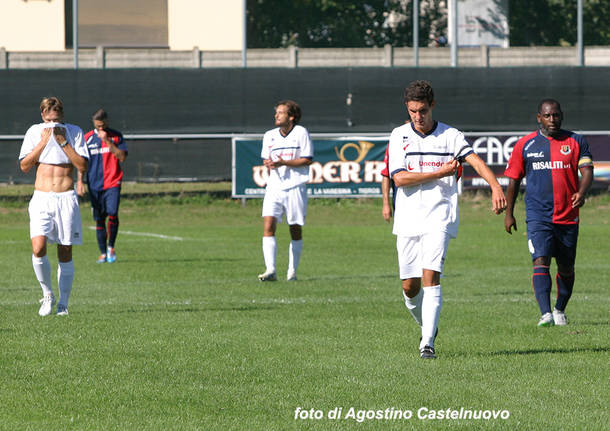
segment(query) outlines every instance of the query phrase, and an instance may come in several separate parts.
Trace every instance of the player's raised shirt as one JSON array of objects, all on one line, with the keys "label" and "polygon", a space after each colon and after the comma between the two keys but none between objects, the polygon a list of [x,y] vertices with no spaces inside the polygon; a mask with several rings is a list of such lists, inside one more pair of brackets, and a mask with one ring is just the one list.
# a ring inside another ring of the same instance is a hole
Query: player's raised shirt
[{"label": "player's raised shirt", "polygon": [[[122,184],[123,172],[120,163],[114,154],[110,151],[110,147],[98,137],[97,130],[91,130],[85,136],[85,141],[90,154],[90,160],[87,173],[87,177],[89,188],[96,190],[105,190],[114,187],[118,187]],[[118,148],[126,152],[129,151],[121,133],[112,129],[107,129],[107,135]]]},{"label": "player's raised shirt", "polygon": [[[28,129],[24,137],[19,156],[19,161],[24,158],[40,143],[42,131],[47,128],[61,127],[66,129],[66,139],[74,148],[77,154],[87,159],[89,158],[89,153],[83,139],[83,133],[80,127],[72,124],[64,123],[47,122],[33,125]],[[55,138],[54,134],[51,134],[48,142],[41,154],[38,161],[45,164],[59,165],[64,164],[71,164],[70,160]]]},{"label": "player's raised shirt", "polygon": [[527,186],[525,195],[526,213],[526,221],[543,221],[561,224],[576,224],[579,220],[579,209],[571,206],[571,196],[578,191],[578,168],[593,165],[592,158],[587,142],[583,136],[566,130],[561,130],[560,136],[556,138],[544,136],[538,131],[521,138],[515,145],[504,174],[508,177],[519,181],[525,177]]},{"label": "player's raised shirt", "polygon": [[[415,236],[430,232],[446,231],[451,237],[456,237],[459,223],[457,186],[457,176],[453,175],[418,185],[398,187],[396,193],[396,204],[393,231],[396,236]],[[461,132],[443,123],[437,122],[433,130],[428,135],[423,135],[416,131],[411,123],[395,128],[390,136],[389,167],[391,178],[398,172],[403,171],[422,173],[437,171],[442,164],[457,158],[460,162],[473,151]]]},{"label": "player's raised shirt", "polygon": [[[307,130],[303,127],[296,124],[285,138],[280,132],[280,127],[268,131],[264,134],[261,155],[262,159],[269,159],[276,161],[280,159],[287,160],[292,160],[300,158],[313,158],[314,152],[312,141]],[[267,182],[267,189],[275,189],[286,190],[305,183],[309,180],[309,166],[290,167],[284,165],[275,169],[271,169]]]}]

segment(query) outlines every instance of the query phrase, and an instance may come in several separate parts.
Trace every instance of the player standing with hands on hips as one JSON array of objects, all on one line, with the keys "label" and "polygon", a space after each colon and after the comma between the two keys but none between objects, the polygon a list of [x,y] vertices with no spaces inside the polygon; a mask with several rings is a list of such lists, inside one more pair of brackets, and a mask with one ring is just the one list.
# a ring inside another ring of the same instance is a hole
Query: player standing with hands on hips
[{"label": "player standing with hands on hips", "polygon": [[26,132],[19,156],[21,170],[26,173],[36,166],[35,188],[28,210],[30,218],[30,234],[33,252],[32,257],[33,269],[43,291],[39,316],[48,316],[56,302],[52,288],[51,269],[47,253],[47,242],[57,243],[59,299],[56,312],[60,316],[68,315],[68,303],[74,279],[74,266],[72,258],[72,244],[82,245],[82,226],[78,198],[74,190],[73,173],[75,167],[80,174],[87,169],[89,154],[83,140],[82,130],[76,125],[64,123],[63,103],[56,97],[43,98],[40,107],[43,122],[32,126]]},{"label": "player standing with hands on hips", "polygon": [[301,110],[298,104],[291,100],[285,100],[277,103],[275,107],[275,128],[266,132],[263,138],[261,157],[269,172],[262,211],[264,226],[262,243],[263,255],[266,268],[265,272],[257,276],[260,281],[276,281],[276,239],[275,235],[277,223],[281,221],[284,214],[290,230],[291,240],[289,251],[289,263],[287,274],[287,281],[295,281],[303,244],[302,235],[302,227],[305,223],[308,198],[306,184],[309,179],[309,165],[313,162],[314,149],[308,131],[298,123],[301,117]]},{"label": "player standing with hands on hips", "polygon": [[[120,132],[109,128],[108,115],[104,109],[100,109],[93,114],[92,118],[94,129],[85,134],[85,141],[91,157],[87,174],[87,181],[89,189],[89,194],[93,212],[93,217],[96,222],[96,233],[98,245],[101,254],[96,262],[100,263],[112,263],[116,261],[115,244],[118,233],[119,221],[118,214],[123,173],[121,164],[126,159],[128,152],[127,146]],[[80,196],[85,195],[85,188],[82,180],[84,175],[78,172],[77,191]],[[106,218],[108,218],[108,231],[106,227]]]},{"label": "player standing with hands on hips", "polygon": [[405,90],[405,103],[412,122],[394,129],[391,134],[389,155],[390,173],[397,187],[393,231],[397,238],[399,269],[405,305],[421,328],[421,336],[419,348],[420,357],[426,359],[436,358],[434,345],[442,303],[440,279],[450,238],[456,238],[458,227],[458,204],[457,175],[462,161],[468,162],[480,176],[484,178],[491,187],[492,210],[499,215],[506,206],[505,196],[493,173],[473,150],[460,131],[443,123],[435,121],[432,114],[435,102],[433,89],[428,81],[414,81]]},{"label": "player standing with hands on hips", "polygon": [[[539,103],[537,117],[539,130],[520,139],[515,145],[504,175],[510,178],[507,193],[508,204],[505,219],[505,229],[510,235],[517,226],[513,213],[522,178],[526,177],[526,193],[525,198],[528,245],[533,264],[532,285],[542,315],[537,326],[567,325],[565,310],[572,293],[575,279],[574,270],[579,224],[579,209],[585,202],[585,196],[593,181],[593,161],[587,142],[583,136],[561,128],[563,115],[559,102],[553,99],[544,99]],[[549,268],[552,256],[557,262],[557,299],[552,313],[550,306],[550,295],[552,284]],[[582,177],[579,182],[579,171]]]}]

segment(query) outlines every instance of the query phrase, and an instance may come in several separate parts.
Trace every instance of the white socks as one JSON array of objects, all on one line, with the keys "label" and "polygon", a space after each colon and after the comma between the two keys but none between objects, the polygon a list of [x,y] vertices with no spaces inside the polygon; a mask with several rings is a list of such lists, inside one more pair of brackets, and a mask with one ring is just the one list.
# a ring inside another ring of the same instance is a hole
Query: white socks
[{"label": "white socks", "polygon": [[[67,307],[70,294],[72,287],[74,276],[74,267],[73,261],[68,262],[58,262],[58,281],[60,296],[59,303]],[[53,296],[50,263],[47,255],[40,258],[32,255],[32,262],[34,271],[43,291],[44,296],[49,295]]]},{"label": "white socks", "polygon": [[419,326],[423,325],[422,324],[422,309],[423,289],[420,288],[419,292],[412,298],[409,298],[403,290],[403,296],[405,300],[405,305]]},{"label": "white socks", "polygon": [[266,273],[275,273],[276,251],[277,246],[275,236],[264,236],[262,240],[262,245],[263,253],[266,269]]},{"label": "white socks", "polygon": [[289,251],[289,261],[288,272],[296,273],[299,263],[301,255],[303,244],[303,240],[291,240]]},{"label": "white socks", "polygon": [[420,344],[420,349],[427,345],[434,348],[434,340],[440,314],[442,303],[442,294],[440,285],[435,286],[431,286],[423,287],[423,298],[421,307],[422,319],[422,338]]},{"label": "white socks", "polygon": [[[276,273],[276,254],[277,244],[275,236],[264,236],[262,239],[262,245],[263,255],[267,273]],[[303,244],[303,240],[291,240],[289,248],[289,259],[288,272],[296,273],[300,261]]]},{"label": "white socks", "polygon": [[72,287],[74,276],[74,265],[72,261],[67,262],[58,262],[58,282],[60,295],[59,300],[59,304],[65,306],[67,309],[70,294]]},{"label": "white socks", "polygon": [[51,270],[48,255],[39,258],[32,254],[32,261],[33,267],[36,277],[40,284],[43,291],[43,296],[49,295],[53,295],[52,289]]}]

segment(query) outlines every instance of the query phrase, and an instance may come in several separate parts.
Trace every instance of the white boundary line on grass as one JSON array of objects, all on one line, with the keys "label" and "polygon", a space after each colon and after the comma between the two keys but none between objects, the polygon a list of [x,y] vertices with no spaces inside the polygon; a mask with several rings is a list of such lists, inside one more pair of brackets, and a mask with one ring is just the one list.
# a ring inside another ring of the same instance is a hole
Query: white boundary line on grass
[{"label": "white boundary line on grass", "polygon": [[[121,234],[131,235],[138,236],[152,237],[157,238],[171,240],[179,241],[183,241],[185,239],[184,238],[176,236],[170,236],[159,234],[143,232],[137,232],[121,230]],[[97,228],[94,226],[90,226],[89,228],[90,230],[94,230]]]}]

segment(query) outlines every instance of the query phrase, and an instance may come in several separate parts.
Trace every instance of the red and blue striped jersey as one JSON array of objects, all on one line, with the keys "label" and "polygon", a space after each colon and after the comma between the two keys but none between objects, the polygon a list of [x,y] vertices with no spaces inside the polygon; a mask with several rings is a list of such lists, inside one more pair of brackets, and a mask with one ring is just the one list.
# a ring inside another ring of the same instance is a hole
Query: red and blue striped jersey
[{"label": "red and blue striped jersey", "polygon": [[[95,130],[91,130],[85,134],[85,142],[88,148],[90,155],[89,164],[87,172],[88,185],[90,189],[99,190],[104,190],[121,185],[123,174],[120,163],[114,154],[110,150],[107,144],[100,139]],[[106,129],[109,139],[120,149],[127,152],[127,146],[121,133],[112,129]]]},{"label": "red and blue striped jersey", "polygon": [[561,130],[559,137],[546,137],[538,131],[521,138],[515,145],[504,175],[518,181],[525,177],[526,183],[525,203],[526,207],[526,221],[545,221],[560,224],[577,224],[579,220],[579,208],[572,208],[571,198],[579,189],[578,168],[593,165],[592,158],[587,142],[583,136],[566,130]]},{"label": "red and blue striped jersey", "polygon": [[381,175],[385,177],[390,177],[389,170],[389,143],[387,144],[384,156],[384,166],[382,170],[381,171]]}]

